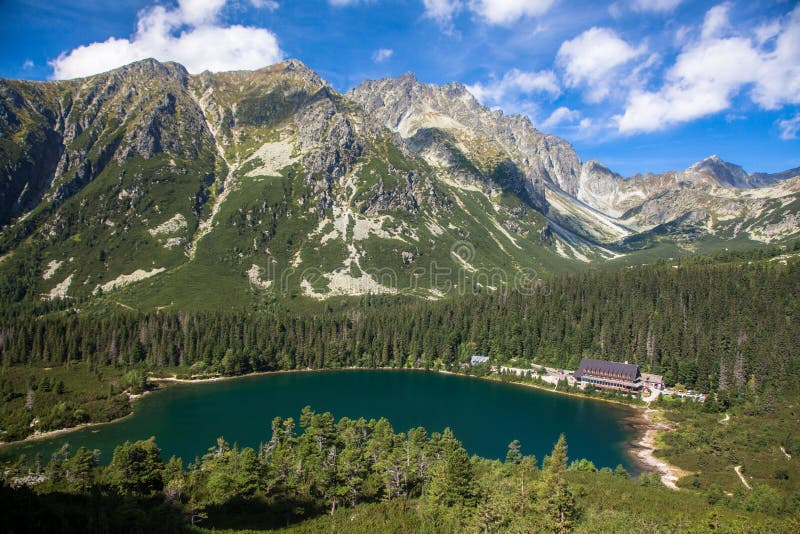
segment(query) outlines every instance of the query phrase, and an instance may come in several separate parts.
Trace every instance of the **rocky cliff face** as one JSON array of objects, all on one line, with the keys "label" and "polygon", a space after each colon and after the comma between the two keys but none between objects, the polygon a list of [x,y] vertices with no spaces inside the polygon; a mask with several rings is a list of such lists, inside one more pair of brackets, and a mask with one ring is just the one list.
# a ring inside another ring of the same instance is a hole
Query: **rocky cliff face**
[{"label": "rocky cliff face", "polygon": [[[689,220],[699,235],[714,234],[716,221],[735,219],[739,213],[749,222],[743,226],[753,239],[765,240],[757,220],[769,212],[776,217],[786,203],[771,203],[763,200],[764,195],[735,194],[731,192],[773,186],[800,173],[748,174],[740,167],[712,156],[683,171],[623,178],[595,160],[582,163],[569,142],[537,131],[526,117],[508,116],[480,105],[461,84],[434,86],[420,83],[411,73],[398,78],[364,82],[347,94],[386,127],[398,133],[410,147],[441,173],[449,174],[461,184],[478,184],[486,190],[503,189],[526,194],[531,205],[546,215],[557,232],[563,228],[574,236],[600,243],[621,243],[639,233],[680,221],[685,229]],[[775,195],[792,196],[792,188],[772,191]],[[740,233],[729,228],[731,235]]]},{"label": "rocky cliff face", "polygon": [[25,85],[17,82],[0,80],[0,227],[36,207],[49,188],[63,150],[61,133],[55,128],[57,117],[53,111],[36,105],[41,98],[37,91],[27,94]]},{"label": "rocky cliff face", "polygon": [[[193,83],[198,102],[208,118],[210,129],[214,132],[223,152],[229,155],[231,164],[240,165],[252,155],[253,143],[271,138],[286,145],[302,164],[306,182],[311,185],[321,215],[334,206],[337,190],[363,159],[368,159],[387,138],[387,132],[367,116],[364,112],[335,91],[315,73],[297,60],[290,61],[254,72],[202,74]],[[414,209],[418,202],[415,198],[415,185],[421,182],[419,173],[411,172],[405,179],[404,185],[398,191],[374,190],[373,202],[363,207],[365,211],[379,211],[397,208]]]},{"label": "rocky cliff face", "polygon": [[179,65],[148,60],[81,80],[42,83],[0,79],[0,275],[33,270],[33,282],[12,289],[13,298],[52,298],[112,294],[115,303],[126,294],[151,306],[221,299],[215,287],[238,299],[307,295],[314,298],[371,293],[407,293],[436,299],[459,285],[491,288],[512,283],[518,274],[552,272],[610,259],[635,263],[641,250],[668,256],[720,242],[780,242],[798,234],[800,183],[797,170],[776,174],[751,174],[714,156],[683,171],[623,178],[597,161],[582,162],[568,142],[537,130],[527,118],[484,108],[459,84],[437,86],[420,83],[413,75],[364,83],[342,95],[299,61],[292,60],[255,71],[190,75]]},{"label": "rocky cliff face", "polygon": [[754,187],[750,182],[750,175],[743,170],[740,166],[722,161],[718,156],[714,155],[691,166],[686,172],[688,174],[699,174],[704,175],[716,180],[720,186],[744,189]]},{"label": "rocky cliff face", "polygon": [[148,60],[87,79],[52,83],[35,83],[0,80],[0,129],[2,133],[3,153],[0,179],[7,184],[2,193],[0,223],[8,223],[10,219],[32,210],[42,203],[59,204],[87,185],[111,165],[122,167],[126,161],[136,158],[147,160],[159,153],[186,159],[195,159],[212,145],[201,114],[194,105],[187,88],[188,75],[182,66]]},{"label": "rocky cliff face", "polygon": [[[581,166],[579,158],[569,143],[557,137],[544,134],[535,129],[527,117],[516,115],[506,116],[502,112],[484,107],[461,84],[455,83],[443,86],[435,86],[421,83],[410,73],[398,78],[364,82],[346,94],[386,127],[408,140],[410,145],[433,165],[453,169],[464,156],[473,163],[477,172],[463,178],[469,181],[479,180],[488,185],[525,190],[535,206],[544,207],[544,183],[554,184],[570,194],[574,194]],[[446,133],[447,137],[431,135],[431,131]]]}]

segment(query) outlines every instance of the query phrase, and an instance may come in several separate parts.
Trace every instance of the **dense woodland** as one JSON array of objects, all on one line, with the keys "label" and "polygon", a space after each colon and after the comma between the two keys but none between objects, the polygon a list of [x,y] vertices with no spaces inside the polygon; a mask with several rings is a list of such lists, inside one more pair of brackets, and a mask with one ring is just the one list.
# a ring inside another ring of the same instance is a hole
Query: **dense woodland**
[{"label": "dense woodland", "polygon": [[[273,420],[271,438],[256,449],[236,447],[220,438],[207,454],[187,466],[175,457],[164,463],[153,439],[118,446],[108,467],[99,467],[96,454],[83,448],[71,455],[67,445],[46,464],[21,462],[5,471],[0,508],[9,532],[38,531],[179,531],[193,527],[220,528],[277,528],[310,519],[311,525],[297,525],[304,531],[351,531],[520,532],[621,531],[633,521],[644,531],[751,531],[794,532],[797,526],[798,499],[786,498],[766,485],[725,497],[722,493],[678,495],[662,486],[657,477],[644,476],[638,481],[631,481],[623,468],[599,470],[589,460],[568,461],[567,444],[563,434],[540,466],[536,458],[520,454],[520,442],[511,442],[504,462],[470,458],[451,431],[429,434],[421,427],[397,434],[386,420],[342,419],[337,422],[330,413],[316,414],[306,407],[299,418],[299,429],[292,418]],[[620,502],[629,502],[634,494],[637,502],[620,507]]]},{"label": "dense woodland", "polygon": [[228,375],[279,369],[404,366],[450,366],[480,352],[502,362],[517,358],[565,368],[575,368],[583,355],[637,363],[645,370],[663,374],[668,384],[680,383],[704,391],[722,390],[737,391],[747,386],[780,390],[800,382],[800,350],[795,341],[800,338],[800,263],[795,256],[786,260],[763,251],[706,259],[694,259],[609,271],[590,272],[547,279],[526,291],[502,291],[457,297],[436,302],[365,296],[360,303],[295,314],[282,309],[225,313],[165,311],[140,314],[122,310],[101,315],[70,310],[36,316],[7,316],[0,328],[0,357],[3,365],[59,366],[82,362],[92,367],[143,368],[182,367],[186,374],[222,373]]},{"label": "dense woodland", "polygon": [[8,307],[0,324],[0,436],[5,440],[21,439],[35,430],[43,431],[114,419],[130,412],[126,392],[138,393],[146,386],[146,375],[211,376],[286,369],[361,367],[415,367],[456,369],[474,353],[488,354],[494,361],[523,366],[531,362],[574,369],[583,355],[638,363],[644,370],[664,374],[666,382],[709,392],[720,391],[725,402],[747,395],[761,409],[788,393],[796,395],[800,378],[800,311],[800,257],[779,249],[729,253],[711,258],[689,258],[674,262],[549,278],[526,291],[502,291],[451,298],[435,302],[384,297],[320,304],[318,310],[294,311],[284,307],[256,311],[136,313],[120,308],[112,313],[79,310],[64,302],[36,304],[32,308]]}]

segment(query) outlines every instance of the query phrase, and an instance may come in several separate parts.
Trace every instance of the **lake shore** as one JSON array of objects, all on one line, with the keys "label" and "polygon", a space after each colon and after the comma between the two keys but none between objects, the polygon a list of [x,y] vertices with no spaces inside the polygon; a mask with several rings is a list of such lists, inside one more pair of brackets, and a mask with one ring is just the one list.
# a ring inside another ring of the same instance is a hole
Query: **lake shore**
[{"label": "lake shore", "polygon": [[[630,419],[633,430],[637,437],[627,444],[628,451],[635,464],[639,466],[642,472],[658,472],[663,484],[673,490],[679,490],[676,481],[688,473],[656,456],[656,438],[659,432],[672,430],[667,424],[655,421],[653,416],[659,412],[653,408],[631,404],[617,400],[597,397],[574,392],[560,390],[556,387],[545,386],[541,384],[501,379],[498,375],[476,376],[444,370],[431,370],[419,368],[402,368],[381,367],[370,369],[388,371],[430,371],[449,375],[458,376],[532,388],[562,395],[614,404],[632,409],[636,412]],[[282,370],[252,373],[245,375],[199,379],[157,378],[151,379],[155,382],[184,383],[203,383],[281,373],[359,370],[365,369],[360,367],[348,367],[337,369],[316,369]]]},{"label": "lake shore", "polygon": [[625,406],[635,410],[641,410],[645,407],[618,400],[589,395],[575,392],[560,390],[549,385],[512,380],[504,380],[497,375],[477,376],[440,369],[435,369],[395,367],[363,367],[352,366],[348,367],[323,369],[306,368],[302,369],[281,370],[256,372],[240,375],[185,379],[174,377],[148,377],[149,382],[183,383],[190,384],[204,383],[239,379],[276,374],[308,372],[325,372],[371,370],[388,371],[404,371],[435,372],[443,374],[520,386],[528,387],[552,393],[595,401],[609,403],[621,406]]},{"label": "lake shore", "polygon": [[149,390],[137,395],[129,395],[129,401],[131,404],[131,411],[123,416],[107,421],[82,423],[75,426],[35,433],[28,436],[22,439],[8,442],[0,442],[0,448],[10,446],[19,445],[28,442],[51,438],[59,435],[71,433],[82,429],[101,426],[119,422],[133,415],[133,408],[132,403],[152,391]]},{"label": "lake shore", "polygon": [[22,439],[8,442],[0,442],[0,448],[7,446],[17,445],[32,441],[47,439],[63,434],[74,432],[82,429],[103,426],[119,422],[133,415],[134,413],[134,403],[145,396],[159,390],[157,383],[162,380],[148,380],[148,383],[154,383],[155,387],[138,394],[132,394],[128,393],[130,412],[120,417],[107,421],[82,423],[75,426],[35,433],[28,436]]},{"label": "lake shore", "polygon": [[[225,376],[216,376],[201,378],[177,378],[177,376],[167,377],[148,377],[148,383],[183,383],[192,384],[214,382],[241,379],[252,377],[279,374],[335,370],[339,369],[318,369],[306,368],[304,369],[278,370],[270,371],[264,371],[249,373],[241,375]],[[351,367],[345,369],[361,369],[363,368]]]},{"label": "lake shore", "polygon": [[644,408],[641,406],[624,402],[618,400],[588,395],[571,391],[560,390],[556,387],[533,382],[525,382],[513,380],[504,380],[497,375],[477,376],[465,374],[442,370],[439,370],[440,373],[492,381],[507,384],[529,387],[540,390],[561,395],[601,402],[609,403],[617,405],[629,407],[635,410]]},{"label": "lake shore", "polygon": [[[385,371],[428,371],[532,388],[552,393],[614,404],[630,408],[634,412],[629,419],[631,428],[635,436],[626,446],[631,457],[643,472],[657,472],[661,475],[663,483],[668,487],[677,490],[676,481],[687,474],[678,468],[655,456],[657,433],[671,428],[663,423],[655,421],[653,417],[657,410],[634,405],[616,400],[585,395],[535,383],[510,380],[505,380],[495,375],[481,377],[443,370],[430,370],[419,368],[386,368],[370,368]],[[365,370],[359,366],[336,369],[301,369],[265,371],[234,376],[219,376],[189,379],[173,377],[148,377],[148,383],[155,387],[140,394],[130,394],[131,412],[112,421],[84,423],[74,427],[52,430],[31,435],[22,440],[7,442],[0,442],[0,447],[16,445],[31,441],[46,439],[91,427],[97,427],[118,422],[133,415],[135,402],[145,396],[173,384],[198,384],[241,379],[276,374],[312,372],[323,372],[357,370]]]},{"label": "lake shore", "polygon": [[[609,403],[628,407],[637,412],[629,419],[630,425],[637,437],[627,444],[627,449],[635,463],[640,467],[642,472],[657,472],[661,477],[662,483],[669,488],[678,491],[677,481],[689,473],[656,456],[656,439],[659,432],[673,430],[670,426],[662,422],[657,421],[653,418],[660,411],[646,406],[635,405],[612,399],[600,398],[573,392],[564,391],[534,383],[503,380],[496,376],[472,377],[498,382],[530,387],[544,391],[574,397]],[[471,376],[447,371],[438,371],[447,374],[462,376]]]},{"label": "lake shore", "polygon": [[[161,389],[160,384],[175,384],[179,383],[196,384],[240,379],[258,376],[275,374],[322,371],[351,370],[364,369],[355,367],[340,369],[315,369],[309,368],[303,369],[264,371],[232,376],[218,376],[205,378],[187,379],[182,379],[175,377],[148,377],[147,382],[156,386],[138,394],[128,394],[131,411],[123,416],[107,421],[82,423],[75,426],[35,433],[27,436],[23,439],[11,441],[0,441],[0,448],[22,444],[33,441],[42,440],[77,431],[87,428],[98,427],[119,422],[133,415],[134,411],[133,404],[145,396]],[[377,368],[381,369],[392,369],[390,368]]]},{"label": "lake shore", "polygon": [[678,491],[677,481],[689,473],[656,456],[654,452],[658,450],[656,441],[659,432],[670,431],[673,427],[664,422],[659,420],[661,412],[651,408],[642,409],[637,420],[633,421],[633,426],[638,429],[639,439],[632,443],[631,452],[637,463],[643,467],[643,471],[656,472],[661,476],[662,483],[670,489]]}]

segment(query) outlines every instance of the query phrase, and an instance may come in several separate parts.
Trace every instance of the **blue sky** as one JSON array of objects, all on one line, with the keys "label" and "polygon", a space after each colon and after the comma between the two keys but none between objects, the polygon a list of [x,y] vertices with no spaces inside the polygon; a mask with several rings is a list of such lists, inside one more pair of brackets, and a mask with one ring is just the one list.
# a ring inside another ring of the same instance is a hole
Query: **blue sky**
[{"label": "blue sky", "polygon": [[572,141],[582,159],[596,158],[623,175],[681,169],[713,153],[748,170],[774,172],[800,165],[800,7],[793,1],[694,2],[689,0],[618,0],[611,2],[532,0],[122,0],[111,2],[78,0],[0,0],[0,77],[46,80],[86,75],[149,56],[182,62],[192,72],[260,67],[293,56],[303,61],[343,92],[365,79],[395,76],[412,70],[423,83],[463,82],[486,105],[529,115],[538,128]]}]

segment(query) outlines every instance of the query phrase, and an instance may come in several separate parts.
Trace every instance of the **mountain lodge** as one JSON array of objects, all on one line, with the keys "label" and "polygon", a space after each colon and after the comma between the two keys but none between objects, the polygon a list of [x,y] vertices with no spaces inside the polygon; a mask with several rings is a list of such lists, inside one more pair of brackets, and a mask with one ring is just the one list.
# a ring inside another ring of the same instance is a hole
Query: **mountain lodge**
[{"label": "mountain lodge", "polygon": [[613,362],[594,359],[584,358],[577,369],[572,375],[582,386],[591,385],[598,388],[611,389],[633,393],[639,393],[643,386],[642,376],[637,365],[633,364]]}]

